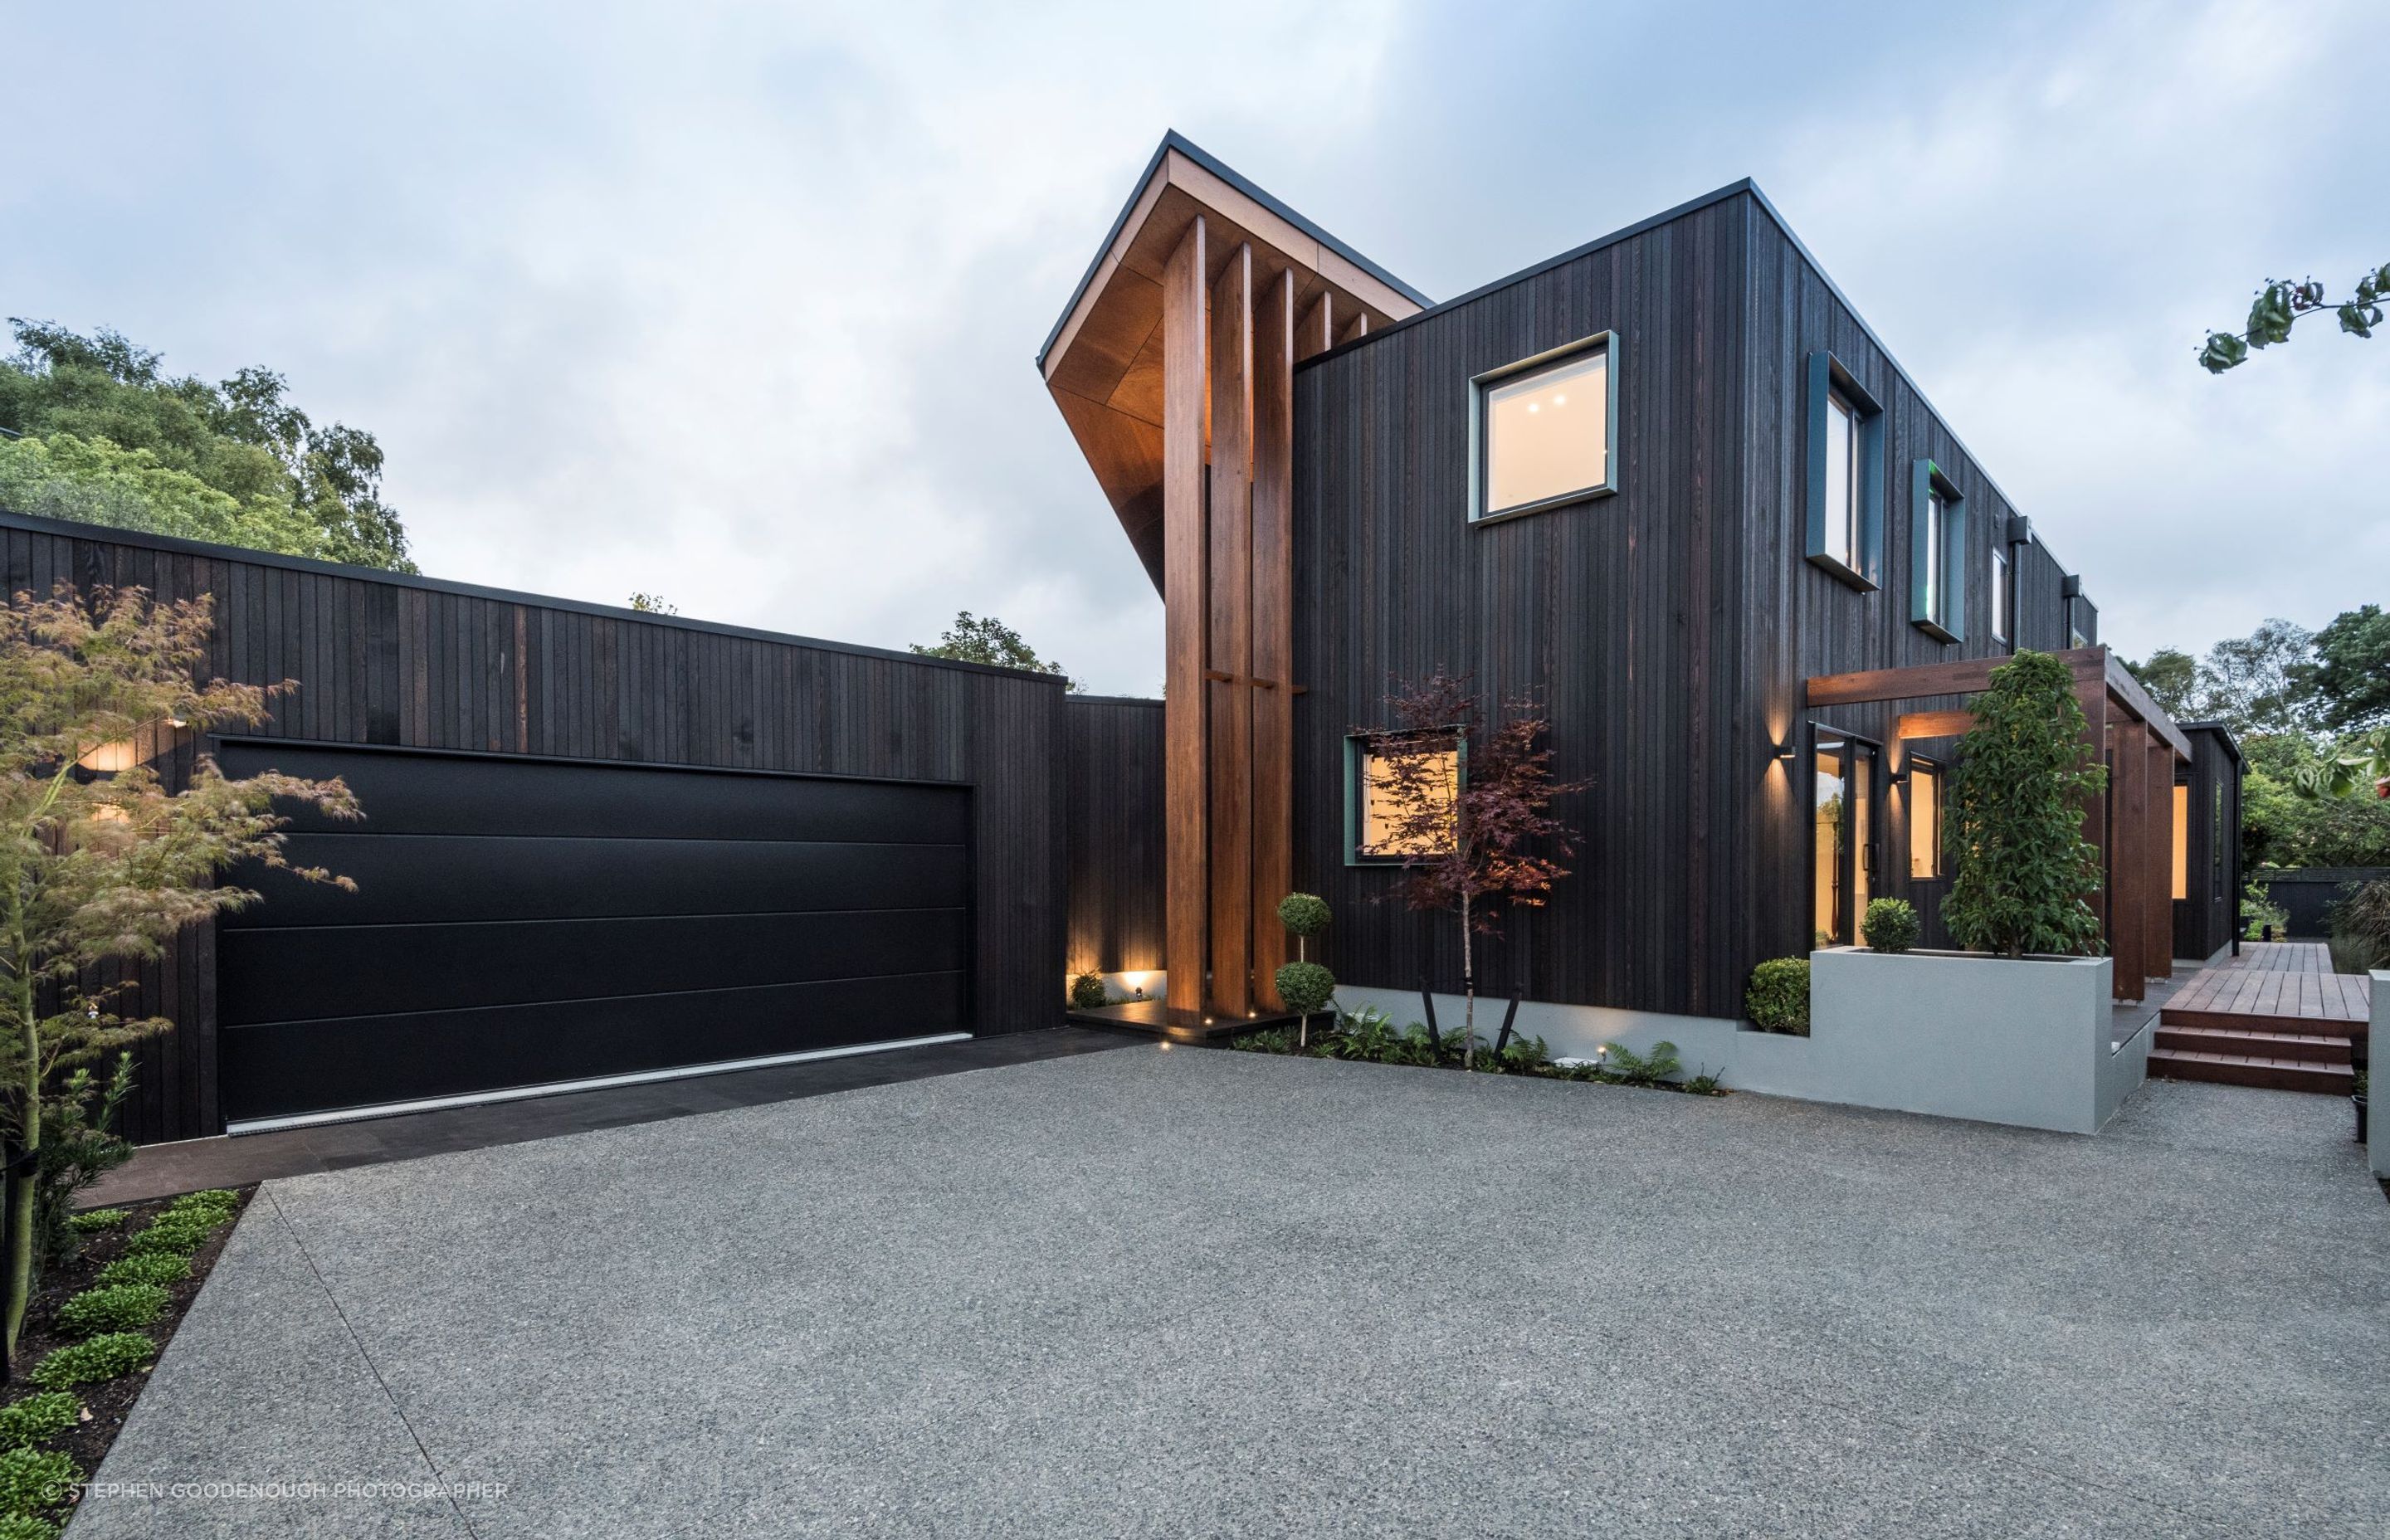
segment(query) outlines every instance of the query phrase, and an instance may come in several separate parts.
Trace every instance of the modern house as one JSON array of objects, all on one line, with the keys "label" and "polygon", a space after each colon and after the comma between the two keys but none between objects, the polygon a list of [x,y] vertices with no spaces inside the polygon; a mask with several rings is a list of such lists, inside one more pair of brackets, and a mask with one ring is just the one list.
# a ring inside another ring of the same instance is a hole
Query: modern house
[{"label": "modern house", "polygon": [[1044,381],[1167,606],[1163,954],[1170,1025],[1185,1031],[1267,1013],[1284,943],[1272,906],[1290,889],[1326,895],[1342,918],[1321,947],[1352,998],[1461,985],[1456,927],[1391,904],[1399,864],[1374,841],[1372,750],[1391,684],[1439,671],[1473,676],[1486,703],[1531,695],[1549,719],[1558,775],[1590,783],[1559,810],[1584,834],[1584,853],[1546,908],[1513,913],[1481,956],[1481,988],[1523,996],[1555,1046],[1734,1023],[1756,963],[1848,942],[1870,896],[1912,898],[1939,945],[1938,900],[1951,874],[1935,815],[1967,696],[2016,648],[2051,650],[2069,663],[2112,789],[2086,819],[2109,865],[2100,904],[2121,1000],[2227,943],[2237,875],[2225,869],[2238,761],[2198,750],[2101,644],[2091,598],[1751,183],[1737,183],[1438,304],[1174,134],[1141,175],[1036,360]]}]

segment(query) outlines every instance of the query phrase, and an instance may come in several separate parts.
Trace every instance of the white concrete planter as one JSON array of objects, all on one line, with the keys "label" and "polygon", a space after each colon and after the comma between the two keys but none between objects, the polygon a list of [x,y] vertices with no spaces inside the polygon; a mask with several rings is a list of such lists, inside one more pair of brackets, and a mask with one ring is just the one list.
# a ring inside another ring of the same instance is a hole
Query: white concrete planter
[{"label": "white concrete planter", "polygon": [[[2371,970],[2370,1045],[2375,1046],[2390,1043],[2390,969]],[[2370,1170],[2378,1177],[2390,1177],[2390,1133],[2385,1133],[2384,1125],[2390,1119],[2370,1105],[2372,1082],[2368,1065],[2369,1096],[2368,1143]]]},{"label": "white concrete planter", "polygon": [[2080,1133],[2095,1133],[2146,1075],[2147,1030],[2120,1049],[2111,1046],[2112,963],[2107,957],[2033,957],[2012,960],[1978,954],[1919,951],[1895,955],[1837,947],[1812,954],[1812,1047],[1832,1060],[1837,1102]]}]

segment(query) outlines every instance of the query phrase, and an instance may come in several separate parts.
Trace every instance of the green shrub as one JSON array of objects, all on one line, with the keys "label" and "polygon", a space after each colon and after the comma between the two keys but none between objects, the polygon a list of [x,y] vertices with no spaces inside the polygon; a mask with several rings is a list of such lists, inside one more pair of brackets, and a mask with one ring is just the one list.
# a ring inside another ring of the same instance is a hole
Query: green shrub
[{"label": "green shrub", "polygon": [[2264,883],[2253,879],[2245,886],[2242,908],[2246,923],[2242,940],[2264,940],[2269,928],[2278,941],[2287,934],[2288,915],[2286,909],[2273,903],[2269,890]]},{"label": "green shrub", "polygon": [[1305,1016],[1324,1010],[1333,996],[1337,982],[1331,972],[1319,963],[1295,960],[1281,966],[1274,975],[1277,990],[1287,1010]]},{"label": "green shrub", "polygon": [[134,1332],[113,1332],[59,1348],[47,1354],[29,1376],[34,1383],[47,1389],[60,1389],[113,1379],[146,1367],[155,1355],[156,1346],[148,1336]]},{"label": "green shrub", "polygon": [[188,1256],[196,1252],[223,1220],[190,1213],[170,1213],[161,1215],[144,1229],[132,1237],[126,1244],[127,1253],[136,1255],[163,1253]]},{"label": "green shrub", "polygon": [[2337,967],[2345,959],[2347,971],[2355,972],[2390,966],[2390,880],[2374,880],[2360,885],[2349,884],[2345,895],[2330,911],[2332,950]]},{"label": "green shrub", "polygon": [[1100,974],[1093,970],[1080,973],[1072,982],[1069,994],[1070,1003],[1074,1009],[1099,1009],[1110,1002],[1107,988]]},{"label": "green shrub", "polygon": [[1638,1055],[1622,1044],[1610,1044],[1604,1067],[1623,1084],[1644,1086],[1654,1086],[1681,1072],[1682,1068],[1676,1045],[1665,1040],[1656,1043],[1647,1054]]},{"label": "green shrub", "polygon": [[129,1215],[129,1211],[119,1207],[88,1211],[72,1215],[69,1222],[75,1232],[82,1235],[94,1234],[121,1226]]},{"label": "green shrub", "polygon": [[187,1257],[168,1252],[153,1252],[122,1257],[106,1264],[96,1276],[96,1286],[106,1287],[131,1284],[167,1286],[185,1281],[190,1276],[191,1264]]},{"label": "green shrub", "polygon": [[1761,963],[1754,970],[1745,996],[1746,1010],[1754,1023],[1765,1031],[1802,1035],[1809,1033],[1810,963],[1805,958],[1784,956]]},{"label": "green shrub", "polygon": [[149,1283],[122,1283],[86,1290],[67,1300],[58,1309],[56,1319],[60,1331],[72,1336],[94,1336],[101,1333],[132,1331],[149,1326],[171,1303],[167,1289]]},{"label": "green shrub", "polygon": [[1703,1096],[1721,1096],[1721,1074],[1706,1072],[1683,1082],[1683,1089],[1692,1094]]},{"label": "green shrub", "polygon": [[37,1251],[44,1265],[60,1264],[74,1256],[82,1231],[72,1221],[75,1197],[94,1180],[131,1160],[134,1147],[112,1131],[133,1085],[133,1059],[121,1053],[107,1083],[97,1082],[88,1067],[78,1066],[42,1098],[42,1136],[37,1159],[34,1204]]},{"label": "green shrub", "polygon": [[0,1540],[57,1540],[58,1529],[47,1521],[30,1515],[0,1515]]},{"label": "green shrub", "polygon": [[1961,740],[1947,792],[1945,843],[1956,855],[1956,871],[1942,907],[1943,919],[1960,946],[2018,957],[2029,953],[2084,954],[2098,949],[2101,920],[2084,895],[2099,892],[2103,877],[2101,852],[2083,837],[2084,805],[2101,795],[2107,776],[2083,740],[2085,720],[2069,667],[2052,654],[2023,649],[1990,673],[1988,687],[1970,703],[1975,725]]},{"label": "green shrub", "polygon": [[1316,895],[1297,892],[1288,894],[1279,905],[1277,913],[1282,926],[1291,934],[1304,938],[1317,934],[1330,923],[1332,915],[1328,903]]},{"label": "green shrub", "polygon": [[1870,902],[1863,918],[1861,933],[1867,944],[1875,951],[1887,954],[1906,953],[1914,945],[1920,934],[1921,925],[1914,907],[1906,901],[1894,898],[1880,898]]},{"label": "green shrub", "polygon": [[78,1424],[82,1408],[79,1399],[68,1392],[41,1392],[0,1409],[0,1447],[24,1447],[58,1435]]},{"label": "green shrub", "polygon": [[240,1204],[240,1196],[236,1190],[217,1188],[194,1191],[178,1196],[169,1206],[169,1213],[200,1209],[220,1211],[226,1214],[237,1212]]},{"label": "green shrub", "polygon": [[1239,1051],[1270,1054],[1291,1054],[1298,1051],[1295,1031],[1288,1028],[1276,1028],[1242,1033],[1233,1037],[1227,1046]]},{"label": "green shrub", "polygon": [[65,1453],[19,1447],[0,1452],[0,1513],[22,1516],[37,1516],[41,1510],[59,1504],[69,1495],[69,1489],[82,1480],[82,1473],[72,1459]]}]

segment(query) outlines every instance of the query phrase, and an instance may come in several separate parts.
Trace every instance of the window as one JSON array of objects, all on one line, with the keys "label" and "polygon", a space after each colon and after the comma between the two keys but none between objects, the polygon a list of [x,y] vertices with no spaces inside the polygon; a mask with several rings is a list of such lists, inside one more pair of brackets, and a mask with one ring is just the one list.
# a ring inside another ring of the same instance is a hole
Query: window
[{"label": "window", "polygon": [[1965,502],[1932,459],[1916,460],[1912,483],[1911,554],[1911,620],[1919,628],[1945,642],[1959,642],[1963,636],[1965,552]]},{"label": "window", "polygon": [[2007,552],[1996,545],[1992,554],[1991,601],[1991,634],[1995,642],[2006,647],[2011,636],[2011,586],[2010,580],[2011,564]]},{"label": "window", "polygon": [[1470,517],[1473,522],[1510,517],[1613,493],[1617,418],[1614,377],[1618,350],[1614,334],[1603,333],[1476,377],[1471,380],[1471,461],[1475,468]]},{"label": "window", "polygon": [[1440,841],[1433,831],[1438,825],[1448,830],[1462,773],[1463,745],[1453,734],[1355,734],[1346,738],[1347,781],[1346,823],[1348,865],[1399,863],[1408,856],[1433,854],[1449,847],[1449,832]]},{"label": "window", "polygon": [[1908,761],[1907,787],[1910,879],[1918,880],[1937,880],[1946,874],[1942,829],[1944,804],[1943,771],[1939,765],[1912,754]]},{"label": "window", "polygon": [[1883,416],[1881,406],[1831,354],[1821,352],[1809,355],[1807,476],[1807,554],[1810,560],[1854,587],[1871,590],[1880,584],[1883,493]]},{"label": "window", "polygon": [[1813,940],[1818,947],[1851,943],[1872,890],[1875,866],[1873,801],[1877,746],[1826,729],[1818,729],[1813,749]]},{"label": "window", "polygon": [[2177,900],[2187,900],[2191,897],[2189,882],[2188,823],[2190,815],[2190,787],[2183,782],[2173,785],[2172,869],[2172,897]]}]

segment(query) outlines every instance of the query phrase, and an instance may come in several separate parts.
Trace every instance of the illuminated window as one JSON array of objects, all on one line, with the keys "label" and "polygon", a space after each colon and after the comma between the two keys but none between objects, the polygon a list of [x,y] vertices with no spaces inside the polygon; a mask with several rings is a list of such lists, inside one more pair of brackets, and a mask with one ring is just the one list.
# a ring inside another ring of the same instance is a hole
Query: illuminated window
[{"label": "illuminated window", "polygon": [[1943,772],[1939,766],[1912,755],[1908,761],[1908,804],[1910,877],[1914,879],[1937,879],[1945,874],[1942,829],[1944,803]]},{"label": "illuminated window", "polygon": [[1820,947],[1851,943],[1872,892],[1875,865],[1873,819],[1876,746],[1830,731],[1818,732],[1813,752],[1813,943]]},{"label": "illuminated window", "polygon": [[1807,558],[1855,588],[1874,589],[1880,583],[1884,491],[1884,423],[1882,408],[1829,353],[1811,353],[1808,369],[1807,496]]},{"label": "illuminated window", "polygon": [[1449,848],[1451,821],[1461,777],[1462,745],[1452,734],[1356,735],[1346,738],[1348,775],[1346,816],[1348,864],[1398,863],[1408,857],[1436,854]]},{"label": "illuminated window", "polygon": [[2172,898],[2184,901],[2190,897],[2189,883],[2188,825],[2190,814],[2190,787],[2186,784],[2177,783],[2173,787],[2172,867]]},{"label": "illuminated window", "polygon": [[1615,492],[1614,452],[1617,429],[1614,379],[1618,345],[1613,334],[1603,333],[1472,379],[1471,421],[1476,482],[1469,516],[1474,520],[1506,518]]}]

